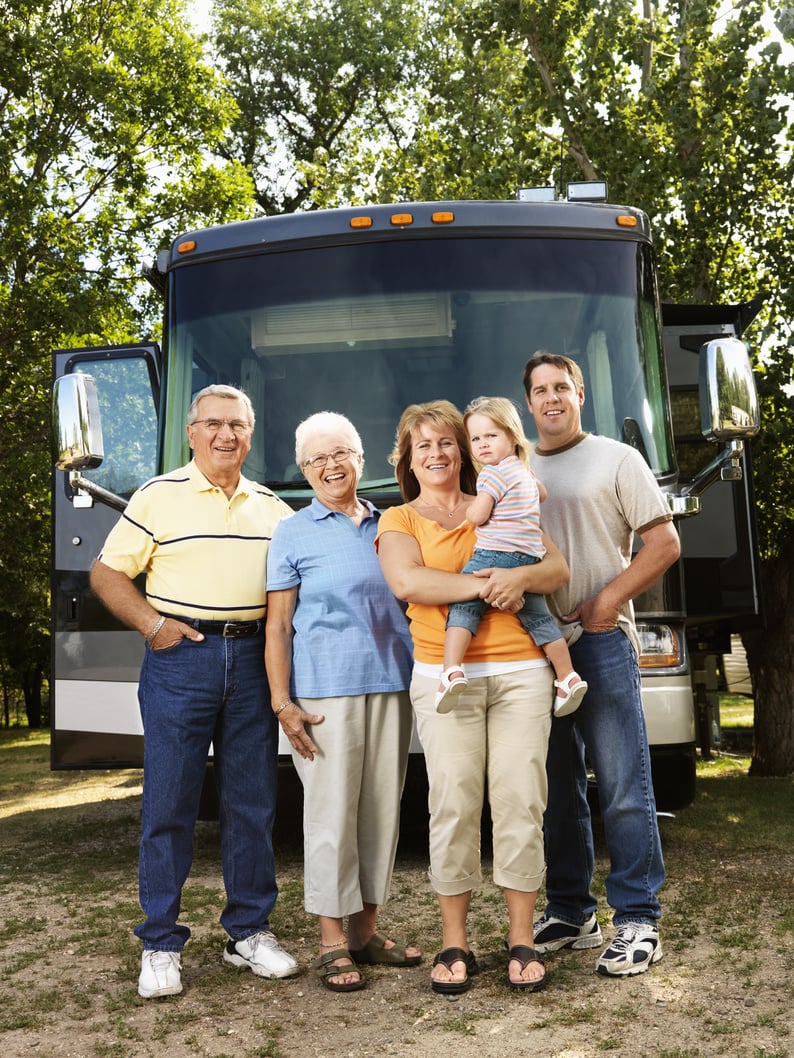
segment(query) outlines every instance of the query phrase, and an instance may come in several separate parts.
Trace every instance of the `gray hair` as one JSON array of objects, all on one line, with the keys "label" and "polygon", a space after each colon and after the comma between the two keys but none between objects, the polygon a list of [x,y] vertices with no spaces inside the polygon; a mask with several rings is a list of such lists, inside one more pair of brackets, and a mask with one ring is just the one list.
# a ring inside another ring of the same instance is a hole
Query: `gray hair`
[{"label": "gray hair", "polygon": [[321,411],[310,416],[299,424],[295,433],[295,453],[297,466],[302,466],[306,456],[307,448],[313,438],[321,434],[338,434],[346,440],[349,447],[363,456],[363,447],[360,436],[352,422],[343,415],[338,413],[327,411]]},{"label": "gray hair", "polygon": [[198,415],[198,405],[201,399],[208,396],[215,396],[228,399],[237,399],[242,401],[246,408],[250,427],[254,428],[255,422],[255,415],[253,405],[249,396],[242,390],[229,385],[213,384],[202,389],[194,396],[189,408],[187,418],[187,425],[193,424]]}]

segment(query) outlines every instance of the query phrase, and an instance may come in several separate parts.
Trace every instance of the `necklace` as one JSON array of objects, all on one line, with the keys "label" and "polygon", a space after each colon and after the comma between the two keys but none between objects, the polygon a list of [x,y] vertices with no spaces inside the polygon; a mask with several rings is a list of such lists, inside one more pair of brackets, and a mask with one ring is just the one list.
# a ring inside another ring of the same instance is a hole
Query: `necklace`
[{"label": "necklace", "polygon": [[451,511],[440,505],[431,504],[424,501],[421,495],[418,498],[424,507],[444,511],[451,520],[456,512],[466,501],[467,497],[463,496]]}]

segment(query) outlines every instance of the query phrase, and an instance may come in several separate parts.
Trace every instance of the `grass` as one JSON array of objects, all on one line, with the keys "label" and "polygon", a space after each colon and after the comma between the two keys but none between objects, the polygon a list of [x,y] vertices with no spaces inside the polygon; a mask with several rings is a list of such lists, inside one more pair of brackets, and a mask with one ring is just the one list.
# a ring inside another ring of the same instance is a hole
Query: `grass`
[{"label": "grass", "polygon": [[754,700],[749,696],[737,694],[722,694],[720,698],[720,723],[723,728],[731,728],[752,729],[754,722]]},{"label": "grass", "polygon": [[41,779],[42,765],[49,759],[49,730],[32,731],[25,728],[0,729],[0,764],[2,768],[2,783],[0,787],[0,806],[18,794],[22,795]]},{"label": "grass", "polygon": [[[84,1058],[152,1058],[166,1050],[175,1058],[259,1058],[303,1058],[301,1042],[313,1017],[321,1017],[319,1032],[384,1020],[395,1055],[435,1053],[421,1049],[431,1031],[448,1035],[441,1048],[457,1053],[456,1041],[486,1039],[501,1011],[515,1009],[515,999],[504,985],[500,950],[504,925],[501,894],[489,883],[474,892],[471,936],[483,969],[476,987],[460,1005],[443,1004],[421,987],[401,999],[389,999],[390,971],[371,970],[373,985],[350,1003],[319,993],[313,982],[261,982],[223,966],[218,957],[223,934],[217,920],[223,901],[217,825],[198,824],[193,874],[184,890],[183,914],[194,930],[188,951],[188,987],[178,1003],[140,1000],[134,990],[140,952],[130,930],[140,918],[136,889],[140,771],[49,772],[48,732],[0,731],[0,1034],[10,1034],[11,1048],[0,1037],[0,1052],[7,1058],[35,1053],[40,1058],[60,1058],[51,1026],[70,1040],[67,1053]],[[698,765],[698,796],[692,807],[660,822],[669,880],[663,896],[666,960],[642,981],[595,991],[581,969],[588,955],[550,957],[553,986],[526,1005],[526,1026],[534,1032],[567,1032],[596,1052],[623,1055],[622,1034],[647,1016],[656,988],[664,995],[680,963],[686,968],[679,1009],[700,1032],[701,1050],[670,1038],[670,1048],[637,1053],[637,1058],[757,1058],[785,1058],[794,961],[794,905],[791,896],[794,784],[791,780],[750,778],[746,757],[716,755]],[[387,921],[400,935],[418,939],[428,952],[438,945],[438,914],[426,882],[424,852],[406,851],[398,859]],[[304,964],[314,955],[315,921],[304,912],[300,847],[293,842],[277,848],[280,888],[273,928]],[[707,957],[726,967],[727,1009],[699,987],[697,967]],[[769,983],[764,958],[771,952],[777,961],[776,1002],[760,1003],[732,1015],[738,996],[759,996]],[[602,926],[610,928],[604,893],[607,866],[602,836],[598,838],[595,887]],[[350,1042],[343,1053],[362,1058],[371,1054]],[[87,966],[101,966],[99,983],[85,977]],[[344,1012],[358,1010],[363,1022]],[[411,1039],[403,1051],[395,1041]]]}]

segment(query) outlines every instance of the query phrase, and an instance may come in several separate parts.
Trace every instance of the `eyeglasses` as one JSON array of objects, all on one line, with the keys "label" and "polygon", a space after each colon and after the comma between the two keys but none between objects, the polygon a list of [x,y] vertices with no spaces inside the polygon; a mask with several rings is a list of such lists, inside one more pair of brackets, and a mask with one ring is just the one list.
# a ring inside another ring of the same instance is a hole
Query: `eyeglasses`
[{"label": "eyeglasses", "polygon": [[252,426],[248,423],[241,420],[232,420],[208,418],[208,419],[195,420],[188,425],[201,425],[211,432],[216,432],[220,430],[223,425],[228,426],[236,436],[243,436],[252,430]]},{"label": "eyeglasses", "polygon": [[319,454],[303,461],[303,466],[310,466],[314,469],[321,469],[325,467],[329,459],[337,463],[350,460],[351,457],[358,454],[355,450],[348,448],[339,448],[328,454]]}]

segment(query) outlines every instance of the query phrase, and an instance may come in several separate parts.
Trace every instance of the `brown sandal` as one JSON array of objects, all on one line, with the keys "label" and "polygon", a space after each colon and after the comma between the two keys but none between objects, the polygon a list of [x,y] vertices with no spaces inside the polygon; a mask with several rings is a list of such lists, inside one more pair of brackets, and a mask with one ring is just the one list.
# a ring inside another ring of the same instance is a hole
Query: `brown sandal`
[{"label": "brown sandal", "polygon": [[[365,978],[354,962],[349,951],[343,948],[338,948],[324,954],[317,958],[312,964],[312,968],[317,972],[324,987],[330,991],[339,993],[359,990],[365,988]],[[358,974],[358,981],[344,983],[340,982],[334,982],[332,979],[343,974],[354,972]],[[350,959],[350,965],[337,966],[335,961],[342,958]]]},{"label": "brown sandal", "polygon": [[405,944],[394,942],[391,948],[386,947],[387,936],[377,931],[361,949],[350,949],[350,955],[357,964],[374,965],[383,965],[399,967],[407,967],[419,965],[422,955],[408,956]]}]

